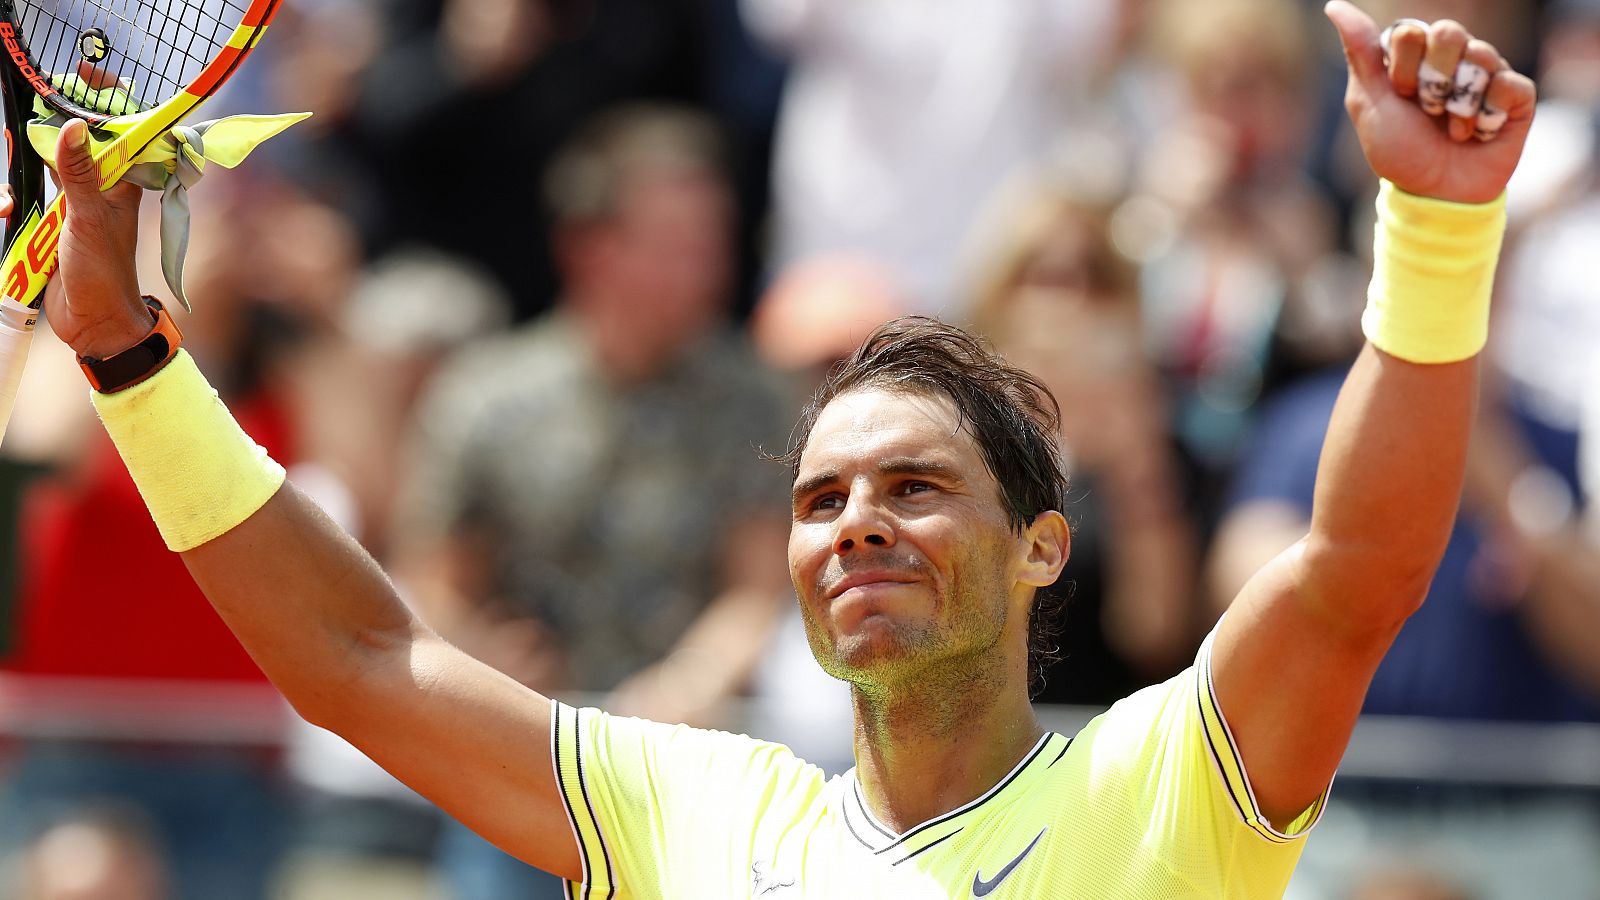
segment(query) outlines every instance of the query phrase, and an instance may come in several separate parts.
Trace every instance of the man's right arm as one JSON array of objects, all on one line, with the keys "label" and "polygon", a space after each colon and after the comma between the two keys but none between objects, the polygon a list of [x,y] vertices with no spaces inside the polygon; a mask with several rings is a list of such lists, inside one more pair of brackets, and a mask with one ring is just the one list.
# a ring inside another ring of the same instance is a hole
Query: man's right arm
[{"label": "man's right arm", "polygon": [[[277,488],[266,474],[254,480],[256,509],[246,507],[197,537],[182,517],[189,512],[215,523],[218,508],[250,493],[250,479],[207,478],[205,471],[251,471],[228,441],[233,425],[217,407],[204,407],[209,393],[197,373],[178,371],[182,356],[120,400],[103,398],[99,406],[157,520],[216,609],[265,673],[304,717],[343,736],[411,787],[511,854],[565,878],[578,878],[581,864],[551,763],[551,702],[446,643],[412,615],[371,557],[290,483]],[[108,357],[136,343],[149,326],[149,314],[137,298],[132,251],[137,229],[138,190],[122,184],[102,195],[81,140],[85,128],[75,121],[62,130],[57,160],[69,210],[61,242],[61,278],[65,289],[47,297],[47,313],[54,329],[81,356]],[[145,403],[145,417],[116,421],[117,410]],[[190,430],[172,421],[191,414],[206,427]],[[212,465],[212,457],[233,459],[232,469]],[[187,530],[187,538],[173,542],[171,533]]]},{"label": "man's right arm", "polygon": [[531,864],[574,880],[579,876],[578,856],[550,760],[550,701],[443,641],[410,613],[372,557],[291,484],[287,483],[258,512],[222,536],[182,554],[187,566],[226,623],[281,692],[307,720],[340,734],[401,780],[497,845]]}]

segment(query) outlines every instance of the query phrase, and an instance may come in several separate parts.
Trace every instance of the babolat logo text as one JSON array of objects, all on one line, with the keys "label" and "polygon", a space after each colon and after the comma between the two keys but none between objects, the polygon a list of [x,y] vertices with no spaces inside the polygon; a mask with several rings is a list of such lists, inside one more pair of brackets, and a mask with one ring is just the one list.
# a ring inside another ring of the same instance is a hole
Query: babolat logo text
[{"label": "babolat logo text", "polygon": [[19,71],[42,96],[57,93],[54,87],[34,69],[23,49],[21,41],[11,23],[0,21],[0,41],[4,46],[12,61]]},{"label": "babolat logo text", "polygon": [[22,51],[11,23],[0,21],[0,38],[13,61],[21,69],[26,70],[32,68]]}]

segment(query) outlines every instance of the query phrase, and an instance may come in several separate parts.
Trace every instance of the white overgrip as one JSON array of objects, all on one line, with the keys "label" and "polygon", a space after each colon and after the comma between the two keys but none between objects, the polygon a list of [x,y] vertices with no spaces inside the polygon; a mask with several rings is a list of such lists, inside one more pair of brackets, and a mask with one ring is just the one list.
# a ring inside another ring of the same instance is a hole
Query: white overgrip
[{"label": "white overgrip", "polygon": [[32,338],[39,315],[38,311],[7,297],[0,300],[0,443],[3,441],[18,392]]}]

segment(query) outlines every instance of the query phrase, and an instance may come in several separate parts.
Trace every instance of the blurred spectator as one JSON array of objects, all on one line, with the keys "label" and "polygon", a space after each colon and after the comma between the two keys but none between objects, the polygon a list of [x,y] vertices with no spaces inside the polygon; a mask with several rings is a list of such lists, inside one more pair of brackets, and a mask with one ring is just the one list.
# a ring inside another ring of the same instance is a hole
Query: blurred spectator
[{"label": "blurred spectator", "polygon": [[1583,521],[1594,484],[1585,484],[1580,469],[1580,444],[1595,437],[1584,431],[1597,377],[1594,348],[1600,345],[1600,309],[1590,270],[1600,231],[1600,178],[1595,174],[1600,115],[1600,4],[1589,0],[1566,0],[1552,5],[1543,50],[1542,98],[1529,140],[1537,157],[1525,160],[1513,182],[1512,239],[1503,259],[1484,405],[1466,503],[1493,528],[1499,554],[1524,599],[1521,611],[1528,630],[1553,659],[1596,698],[1600,695],[1600,539]]},{"label": "blurred spectator", "polygon": [[1491,359],[1497,379],[1491,382],[1515,424],[1501,433],[1519,432],[1518,446],[1506,445],[1507,463],[1499,475],[1508,485],[1527,464],[1543,464],[1564,480],[1569,512],[1585,500],[1577,484],[1576,461],[1579,429],[1595,383],[1593,349],[1600,340],[1600,313],[1590,272],[1594,247],[1600,238],[1600,180],[1594,168],[1600,157],[1600,4],[1592,0],[1564,0],[1551,7],[1541,75],[1541,100],[1529,142],[1530,158],[1520,167],[1511,187],[1513,238],[1504,256]]},{"label": "blurred spectator", "polygon": [[[556,250],[566,286],[551,316],[514,332],[471,345],[436,379],[420,408],[421,462],[413,471],[401,558],[415,561],[408,579],[437,628],[470,652],[541,691],[607,691],[606,709],[671,722],[705,722],[744,683],[763,649],[787,588],[784,473],[758,457],[756,447],[780,444],[788,406],[763,369],[723,326],[730,275],[731,201],[711,126],[695,115],[667,107],[623,107],[600,117],[555,161],[546,183],[557,219]],[[533,872],[463,830],[450,832],[446,863],[462,900],[525,896],[493,868],[508,865],[507,880]]]},{"label": "blurred spectator", "polygon": [[300,348],[292,372],[298,409],[306,421],[302,463],[293,472],[297,483],[313,481],[347,498],[333,503],[336,511],[349,507],[349,516],[336,516],[375,556],[388,554],[396,515],[396,490],[414,461],[407,459],[405,441],[396,439],[410,428],[421,393],[440,365],[466,341],[504,330],[512,318],[509,297],[484,268],[424,246],[405,247],[368,266],[345,300],[329,312],[328,325]]},{"label": "blurred spectator", "polygon": [[1073,587],[1061,636],[1063,659],[1048,672],[1043,702],[1106,704],[1173,674],[1191,660],[1195,647],[1196,532],[1184,509],[1184,490],[1159,376],[1141,351],[1137,268],[1112,245],[1106,212],[1079,204],[1047,183],[1032,182],[1016,193],[1001,220],[1007,229],[988,246],[986,276],[974,310],[977,325],[1010,360],[1037,374],[1051,389],[1061,406],[1061,446],[1072,481],[1073,548],[1063,576]]},{"label": "blurred spectator", "polygon": [[1089,78],[1118,15],[1120,0],[1013,0],[1005,3],[905,0],[742,0],[750,27],[789,55],[791,69],[780,114],[775,165],[775,271],[817,255],[860,253],[878,259],[908,291],[916,312],[950,315],[959,311],[961,250],[986,198],[1009,175],[1038,166],[1066,125],[1071,87]]},{"label": "blurred spectator", "polygon": [[81,809],[52,825],[31,842],[21,862],[21,887],[17,900],[166,900],[170,895],[165,869],[150,826],[136,813],[114,807]]},{"label": "blurred spectator", "polygon": [[[328,106],[327,141],[305,160],[304,177],[353,216],[374,255],[412,242],[426,244],[479,263],[494,274],[523,316],[545,309],[554,293],[556,274],[547,251],[549,233],[537,175],[583,119],[614,103],[638,97],[690,101],[703,95],[703,21],[695,0],[397,0],[382,5],[383,32],[375,39],[359,17],[319,13],[345,27],[305,30],[306,45],[282,67],[282,89]],[[500,149],[500,175],[491,182],[473,179],[464,171],[473,143],[487,139]],[[305,85],[348,85],[322,88],[307,96]]]},{"label": "blurred spectator", "polygon": [[1119,216],[1119,243],[1144,264],[1145,328],[1149,345],[1172,387],[1176,428],[1185,449],[1209,481],[1225,473],[1248,426],[1251,406],[1265,389],[1274,364],[1304,369],[1342,358],[1357,341],[1347,301],[1354,286],[1331,255],[1337,236],[1334,211],[1302,171],[1316,105],[1306,99],[1314,62],[1305,16],[1298,6],[1273,0],[1226,0],[1204,4],[1169,0],[1157,4],[1149,26],[1148,49],[1156,68],[1150,102],[1167,111],[1166,122],[1150,140],[1136,192]]},{"label": "blurred spectator", "polygon": [[744,321],[760,297],[760,288],[770,273],[765,271],[766,222],[771,200],[771,169],[777,116],[786,73],[785,63],[749,30],[740,11],[741,0],[697,0],[706,22],[706,49],[708,56],[707,108],[725,132],[730,155],[732,181],[740,207],[739,224],[735,238],[739,268],[733,311],[736,320]]}]

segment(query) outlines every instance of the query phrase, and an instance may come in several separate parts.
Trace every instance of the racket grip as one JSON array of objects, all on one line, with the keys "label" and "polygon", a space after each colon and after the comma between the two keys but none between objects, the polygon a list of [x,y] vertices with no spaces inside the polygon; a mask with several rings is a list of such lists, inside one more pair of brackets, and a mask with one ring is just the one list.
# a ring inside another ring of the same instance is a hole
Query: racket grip
[{"label": "racket grip", "polygon": [[28,307],[10,298],[0,299],[0,442],[2,442],[11,416],[25,366],[29,349],[40,311]]}]

